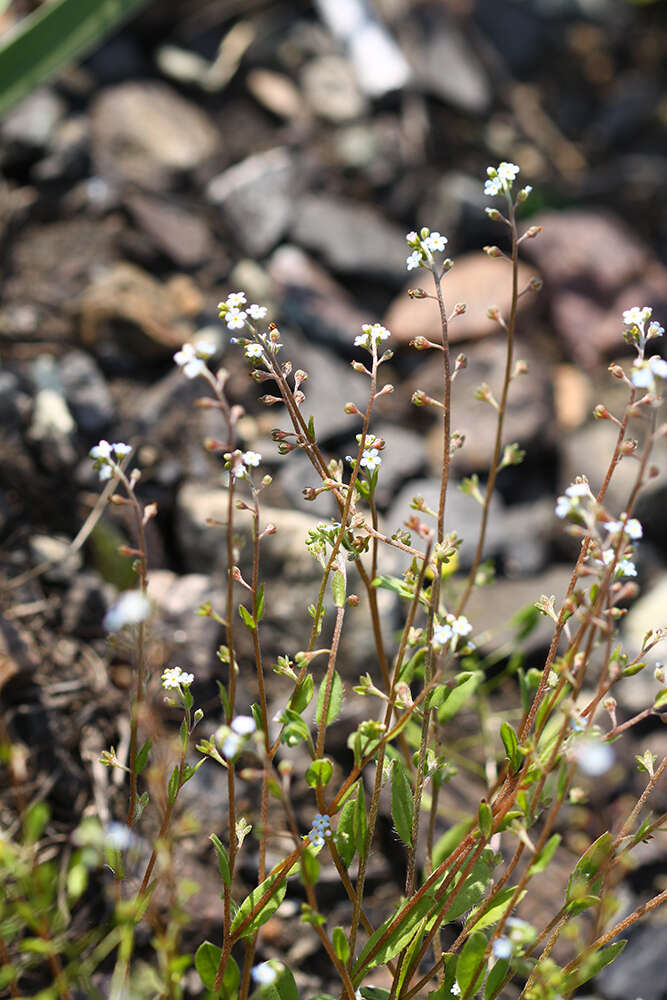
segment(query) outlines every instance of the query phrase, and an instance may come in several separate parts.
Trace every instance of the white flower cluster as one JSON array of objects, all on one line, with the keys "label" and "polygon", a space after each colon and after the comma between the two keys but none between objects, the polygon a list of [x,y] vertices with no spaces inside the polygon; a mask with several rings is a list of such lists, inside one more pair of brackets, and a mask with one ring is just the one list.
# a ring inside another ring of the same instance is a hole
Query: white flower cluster
[{"label": "white flower cluster", "polygon": [[[240,454],[241,461],[232,467],[232,474],[234,478],[249,478],[249,469],[258,467],[262,460],[262,455],[255,451],[250,450]],[[230,460],[232,456],[230,452],[225,455],[226,459]]]},{"label": "white flower cluster", "polygon": [[565,518],[570,515],[580,515],[582,512],[582,500],[586,499],[590,500],[593,499],[589,486],[586,481],[572,483],[565,491],[564,495],[558,497],[555,512],[557,517],[561,518]]},{"label": "white flower cluster", "polygon": [[149,616],[151,609],[150,603],[145,593],[141,590],[129,590],[123,592],[116,601],[106,613],[103,621],[104,627],[108,632],[116,632],[125,626],[138,624],[146,620]]},{"label": "white flower cluster", "polygon": [[163,689],[177,689],[183,686],[188,687],[194,682],[194,674],[184,672],[181,667],[166,668],[161,675]]},{"label": "white flower cluster", "polygon": [[235,759],[244,747],[250,737],[256,730],[256,725],[254,720],[251,716],[239,715],[234,718],[222,741],[221,750],[224,757],[230,761]]},{"label": "white flower cluster", "polygon": [[325,838],[332,837],[332,832],[329,815],[317,813],[313,820],[312,827],[308,834],[308,838],[313,847],[322,847],[325,842]]},{"label": "white flower cluster", "polygon": [[632,543],[640,540],[643,536],[643,527],[637,518],[628,519],[624,513],[618,521],[609,520],[603,525],[608,534],[606,547],[601,552],[596,562],[606,567],[614,561],[619,532],[623,534],[625,544],[620,551],[620,557],[615,567],[614,574],[615,579],[637,576],[637,570],[634,562],[629,556],[633,555],[632,548]]},{"label": "white flower cluster", "polygon": [[411,251],[410,255],[406,259],[406,266],[408,271],[418,268],[423,263],[431,263],[434,253],[444,251],[448,240],[437,231],[432,232],[427,228],[422,228],[419,234],[412,231],[405,236]]},{"label": "white flower cluster", "polygon": [[[228,329],[243,329],[246,324],[246,320],[248,316],[255,320],[263,319],[266,315],[267,308],[254,303],[247,306],[247,300],[245,292],[231,292],[225,301],[218,304],[219,317],[225,319]],[[242,306],[246,306],[244,310]]]},{"label": "white flower cluster", "polygon": [[[373,445],[376,440],[375,435],[368,434],[366,438],[363,452],[359,461],[360,467],[365,468],[371,475],[382,464],[382,460],[379,449]],[[354,466],[356,460],[353,456],[347,455],[345,460]],[[357,435],[357,441],[361,444],[361,435]]]},{"label": "white flower cluster", "polygon": [[[484,189],[484,195],[490,197],[496,196],[500,194],[509,194],[513,185],[515,179],[520,171],[519,166],[509,162],[503,161],[496,167],[488,167],[487,172],[488,178],[485,182]],[[523,188],[524,200],[532,189],[529,187]]]},{"label": "white flower cluster", "polygon": [[367,324],[362,326],[362,333],[355,338],[354,345],[364,347],[371,351],[373,342],[376,346],[381,342],[389,338],[391,332],[379,323]]},{"label": "white flower cluster", "polygon": [[207,369],[206,362],[215,352],[216,348],[214,344],[207,342],[198,342],[197,344],[185,343],[180,350],[173,355],[173,360],[187,378],[192,379],[200,375]]},{"label": "white flower cluster", "polygon": [[99,474],[100,481],[105,481],[118,473],[120,461],[132,451],[131,447],[121,442],[111,444],[105,440],[102,440],[90,450],[89,457],[94,461],[94,468]]},{"label": "white flower cluster", "polygon": [[448,614],[444,623],[437,625],[434,630],[432,640],[433,646],[442,648],[453,641],[454,648],[459,638],[467,636],[472,630],[472,626],[466,617],[462,615],[456,617],[452,614]]}]

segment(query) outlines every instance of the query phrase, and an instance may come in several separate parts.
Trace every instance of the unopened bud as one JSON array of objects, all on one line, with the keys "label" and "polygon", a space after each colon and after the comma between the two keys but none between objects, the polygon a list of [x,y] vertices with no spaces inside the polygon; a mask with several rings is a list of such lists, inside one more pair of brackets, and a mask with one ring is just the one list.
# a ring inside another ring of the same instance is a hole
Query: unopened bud
[{"label": "unopened bud", "polygon": [[267,394],[259,397],[259,401],[263,403],[268,406],[281,402],[281,399],[282,398]]},{"label": "unopened bud", "polygon": [[454,311],[456,315],[460,315],[466,313],[467,306],[465,302],[455,303]]},{"label": "unopened bud", "polygon": [[664,684],[665,682],[665,672],[661,663],[658,663],[655,668],[654,673],[655,680],[659,683]]},{"label": "unopened bud", "polygon": [[607,712],[611,712],[615,710],[617,706],[616,698],[610,696],[605,698],[602,703],[603,707]]},{"label": "unopened bud", "polygon": [[649,479],[657,478],[660,474],[660,468],[653,464],[649,466],[647,471],[647,475]]},{"label": "unopened bud", "polygon": [[108,502],[112,504],[120,506],[129,504],[130,502],[127,498],[123,497],[118,494],[112,494],[109,498]]},{"label": "unopened bud", "polygon": [[412,288],[408,290],[408,296],[413,299],[423,299],[429,297],[426,291],[421,288]]},{"label": "unopened bud", "polygon": [[200,397],[196,399],[194,404],[197,408],[208,409],[215,408],[219,405],[217,400],[212,399],[209,397]]},{"label": "unopened bud", "polygon": [[428,340],[422,336],[418,336],[409,342],[409,346],[413,347],[419,351],[427,349],[430,345]]},{"label": "unopened bud", "polygon": [[277,530],[276,526],[273,522],[269,522],[263,530],[263,534],[271,535],[275,534]]},{"label": "unopened bud", "polygon": [[194,724],[196,725],[200,722],[204,715],[204,711],[200,708],[195,711],[193,718]]},{"label": "unopened bud", "polygon": [[359,602],[359,597],[355,594],[351,594],[347,599],[347,603],[349,607],[354,607],[358,606]]},{"label": "unopened bud", "polygon": [[270,486],[273,481],[273,477],[268,474],[267,474],[263,476],[261,483],[262,487],[266,487]]},{"label": "unopened bud", "polygon": [[620,451],[622,455],[626,456],[634,454],[637,449],[638,445],[638,441],[631,439],[627,439],[622,442]]},{"label": "unopened bud", "polygon": [[483,246],[483,252],[487,254],[489,257],[496,258],[503,256],[502,252],[499,247],[494,245],[492,246]]},{"label": "unopened bud", "polygon": [[455,371],[463,370],[467,368],[468,360],[466,356],[462,353],[457,355],[455,363]]},{"label": "unopened bud", "polygon": [[484,209],[489,219],[493,221],[498,221],[502,218],[501,214],[497,209],[488,207]]},{"label": "unopened bud", "polygon": [[534,238],[542,231],[542,226],[532,226],[526,231],[525,236],[528,240]]},{"label": "unopened bud", "polygon": [[270,373],[259,369],[255,369],[250,371],[250,377],[258,383],[266,381],[271,380],[275,377]]},{"label": "unopened bud", "polygon": [[282,777],[288,777],[292,775],[294,768],[293,762],[285,758],[284,758],[278,763],[277,768]]},{"label": "unopened bud", "polygon": [[273,332],[277,330],[277,326],[274,322],[270,322],[268,326],[269,331]]},{"label": "unopened bud", "polygon": [[443,273],[445,273],[452,269],[454,265],[454,261],[450,258],[446,258],[442,264],[442,269]]},{"label": "unopened bud", "polygon": [[598,404],[593,411],[593,415],[595,419],[603,420],[607,420],[611,419],[611,415],[606,407],[602,404]]},{"label": "unopened bud", "polygon": [[492,320],[498,320],[500,316],[500,312],[498,306],[490,306],[487,311],[487,317]]},{"label": "unopened bud", "polygon": [[657,430],[657,436],[662,437],[666,437],[667,435],[667,423],[663,423]]},{"label": "unopened bud", "polygon": [[349,415],[356,415],[360,416],[362,415],[359,410],[355,403],[351,402],[347,402],[344,407],[344,412]]},{"label": "unopened bud", "polygon": [[522,359],[517,359],[514,369],[514,376],[517,376],[527,374],[529,370],[528,363]]},{"label": "unopened bud", "polygon": [[416,406],[425,406],[427,397],[423,390],[418,390],[413,393],[411,399],[411,403]]},{"label": "unopened bud", "polygon": [[532,292],[538,292],[542,290],[543,286],[543,280],[534,276],[529,279],[528,286]]},{"label": "unopened bud", "polygon": [[367,370],[364,365],[360,362],[356,361],[352,361],[351,364],[352,368],[357,372],[362,373],[367,373]]},{"label": "unopened bud", "polygon": [[611,375],[617,379],[622,380],[626,377],[623,369],[620,365],[616,364],[611,364],[608,369]]},{"label": "unopened bud", "polygon": [[316,490],[312,487],[307,487],[302,489],[302,494],[305,500],[312,501],[316,499],[318,494]]}]

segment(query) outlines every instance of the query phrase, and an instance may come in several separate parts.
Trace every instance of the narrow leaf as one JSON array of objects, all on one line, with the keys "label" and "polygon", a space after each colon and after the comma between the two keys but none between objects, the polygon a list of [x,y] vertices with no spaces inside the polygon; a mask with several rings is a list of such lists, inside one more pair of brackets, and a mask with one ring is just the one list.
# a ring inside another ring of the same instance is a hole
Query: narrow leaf
[{"label": "narrow leaf", "polygon": [[231,881],[231,876],[227,852],[219,838],[215,833],[211,833],[209,838],[214,845],[217,853],[219,869],[221,877],[225,886],[229,888]]},{"label": "narrow leaf", "polygon": [[[277,909],[285,896],[286,888],[286,873],[272,873],[245,898],[236,913],[231,925],[230,931],[232,935],[244,938],[252,936],[259,927],[266,923]],[[246,921],[252,912],[269,890],[273,890],[268,898],[247,924]]]},{"label": "narrow leaf", "polygon": [[533,875],[541,872],[545,870],[559,845],[562,839],[560,834],[553,834],[545,844],[529,868],[529,875]]},{"label": "narrow leaf", "polygon": [[[330,688],[328,705],[326,713],[326,725],[331,724],[335,720],[339,713],[342,705],[343,695],[343,686],[339,673],[334,670]],[[320,686],[317,703],[316,716],[316,723],[320,726],[325,706],[326,684],[326,679]]]},{"label": "narrow leaf", "polygon": [[412,831],[414,812],[414,794],[411,786],[402,760],[396,758],[393,763],[391,781],[391,800],[392,816],[397,832],[403,843],[410,847],[412,846]]},{"label": "narrow leaf", "polygon": [[[457,966],[456,978],[462,995],[465,995],[475,980],[482,978],[485,970],[484,964],[478,972],[487,944],[487,938],[483,933],[476,931],[468,938],[461,952]],[[474,987],[469,991],[472,995],[476,991]]]}]

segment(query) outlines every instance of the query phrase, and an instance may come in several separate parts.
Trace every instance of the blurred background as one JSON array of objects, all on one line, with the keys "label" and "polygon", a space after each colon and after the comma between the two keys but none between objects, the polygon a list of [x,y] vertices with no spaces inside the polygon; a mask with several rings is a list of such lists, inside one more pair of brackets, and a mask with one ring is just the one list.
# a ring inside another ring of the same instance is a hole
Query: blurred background
[{"label": "blurred background", "polygon": [[[160,505],[149,538],[157,661],[195,669],[197,704],[214,704],[218,629],[192,612],[223,586],[220,534],[204,525],[217,512],[220,464],[202,450],[202,438],[221,435],[212,413],[191,408],[201,389],[175,371],[171,358],[183,342],[205,333],[230,373],[229,396],[246,407],[239,446],[259,450],[275,481],[265,499],[281,531],[267,548],[267,573],[280,583],[266,618],[267,642],[277,652],[300,649],[315,572],[300,544],[312,519],[330,514],[326,496],[308,504],[301,490],[315,484],[304,455],[278,456],[269,436],[282,414],[260,408],[244,359],[230,345],[215,304],[241,287],[280,324],[285,356],[309,372],[306,404],[327,455],[349,455],[358,425],[341,411],[346,400],[363,403],[364,383],[349,367],[361,323],[381,321],[391,329],[395,358],[384,370],[397,391],[380,402],[374,431],[387,440],[377,500],[388,529],[401,527],[412,495],[436,490],[441,450],[439,421],[409,403],[417,387],[438,396],[440,362],[407,346],[414,335],[439,335],[434,303],[408,300],[406,289],[427,280],[405,268],[405,233],[425,225],[446,235],[455,266],[444,282],[448,305],[465,300],[468,311],[450,327],[454,349],[468,355],[468,368],[456,382],[453,426],[467,437],[454,465],[457,479],[488,468],[495,413],[473,395],[480,382],[501,386],[504,339],[486,309],[509,306],[509,273],[479,250],[505,237],[484,213],[486,167],[507,159],[521,166],[520,182],[534,187],[522,216],[544,232],[524,245],[524,279],[542,277],[544,291],[521,300],[517,352],[530,371],[512,387],[506,437],[526,451],[524,464],[501,473],[486,553],[498,573],[493,602],[483,593],[469,614],[495,651],[515,635],[507,620],[541,593],[563,594],[576,545],[553,516],[554,496],[581,472],[599,489],[616,436],[612,424],[591,420],[598,401],[620,413],[626,393],[606,372],[610,361],[630,357],[620,335],[622,310],[652,304],[657,321],[667,322],[667,4],[616,0],[167,0],[139,4],[99,4],[107,33],[97,42],[100,20],[78,35],[71,21],[40,42],[15,43],[22,19],[66,4],[0,3],[0,235],[3,265],[0,304],[0,541],[3,569],[0,690],[11,740],[24,748],[25,771],[37,785],[44,777],[56,831],[66,837],[92,803],[112,818],[118,788],[95,763],[101,748],[121,743],[131,673],[122,649],[109,650],[100,621],[118,589],[133,583],[117,545],[132,540],[121,511],[109,511],[81,551],[69,546],[96,501],[98,486],[86,453],[102,437],[136,446],[144,499]],[[665,474],[652,481],[637,510],[646,530],[638,562],[643,594],[625,618],[625,638],[634,652],[647,627],[663,622],[667,602]],[[636,930],[642,960],[630,947],[606,977],[604,1000],[664,997],[665,922]],[[478,517],[475,502],[453,490],[449,525],[463,535],[462,569],[470,565]],[[196,793],[204,830],[215,828],[224,791],[204,767]],[[369,667],[369,638],[359,629],[348,641],[344,671],[349,686]],[[625,719],[650,704],[658,685],[646,670],[618,710]],[[597,805],[614,813],[636,789],[621,772]],[[634,469],[622,463],[608,499],[613,515],[623,510]],[[538,628],[522,644],[526,665],[540,665],[550,630]],[[200,918],[218,926],[217,891],[197,898]],[[642,731],[658,754],[667,742],[656,718]],[[647,847],[644,873],[628,891],[642,893],[658,863]],[[195,844],[187,869],[206,886],[206,869]],[[377,854],[377,891],[393,878],[390,861]],[[268,694],[280,705],[285,691],[272,676]],[[1,818],[8,825],[16,805],[7,792]],[[341,755],[351,723],[346,715],[339,733]],[[47,559],[48,573],[29,576]],[[633,768],[630,740],[623,762]]]}]

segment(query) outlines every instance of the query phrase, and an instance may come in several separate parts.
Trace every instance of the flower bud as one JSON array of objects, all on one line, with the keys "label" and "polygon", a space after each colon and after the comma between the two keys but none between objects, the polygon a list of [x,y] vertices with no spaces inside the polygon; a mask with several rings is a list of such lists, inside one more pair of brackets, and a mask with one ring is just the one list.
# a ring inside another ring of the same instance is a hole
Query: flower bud
[{"label": "flower bud", "polygon": [[614,378],[621,380],[625,379],[625,374],[622,367],[617,364],[611,364],[608,369]]},{"label": "flower bud", "polygon": [[347,599],[347,603],[349,607],[354,607],[358,606],[359,602],[359,597],[355,594],[351,594]]},{"label": "flower bud", "polygon": [[638,446],[638,441],[630,439],[625,439],[622,443],[620,451],[622,455],[627,456],[634,454]]},{"label": "flower bud", "polygon": [[465,314],[467,307],[466,303],[460,302],[462,303],[456,303],[454,309],[455,314],[458,315]]},{"label": "flower bud", "polygon": [[416,406],[422,406],[426,404],[426,400],[427,398],[425,392],[422,390],[418,390],[413,393],[411,399],[411,403]]},{"label": "flower bud", "polygon": [[597,404],[593,412],[594,419],[599,419],[608,420],[612,418],[607,408],[602,404]]},{"label": "flower bud", "polygon": [[354,370],[359,373],[367,373],[367,370],[364,365],[360,362],[356,361],[351,361],[351,365]]},{"label": "flower bud", "polygon": [[499,247],[495,246],[496,245],[490,246],[483,246],[483,252],[487,254],[489,257],[496,258],[503,256],[502,252]]},{"label": "flower bud", "polygon": [[408,296],[413,299],[424,299],[428,297],[428,293],[421,288],[412,288],[408,290]]},{"label": "flower bud", "polygon": [[454,265],[454,261],[450,258],[446,258],[442,264],[442,272],[445,273],[452,269]]},{"label": "flower bud", "polygon": [[499,320],[500,314],[499,308],[496,306],[490,306],[487,311],[487,317],[492,320]]},{"label": "flower bud", "polygon": [[657,478],[660,474],[660,469],[655,465],[653,464],[649,466],[647,471],[647,475],[649,479]]},{"label": "flower bud", "polygon": [[204,715],[204,711],[200,708],[195,711],[193,718],[194,724],[196,725],[200,722]]},{"label": "flower bud", "polygon": [[486,207],[485,211],[488,217],[492,221],[500,221],[502,217],[500,212],[494,208]]},{"label": "flower bud", "polygon": [[259,401],[263,403],[268,406],[281,402],[281,399],[282,398],[267,394],[259,397]]},{"label": "flower bud", "polygon": [[418,336],[409,342],[409,346],[413,347],[419,351],[423,350],[428,349],[429,345],[429,341],[423,336]]},{"label": "flower bud", "polygon": [[532,226],[525,232],[525,238],[530,239],[535,238],[542,230],[542,226]]},{"label": "flower bud", "polygon": [[543,279],[534,276],[529,279],[528,286],[533,292],[538,292],[542,290],[543,286]]}]

